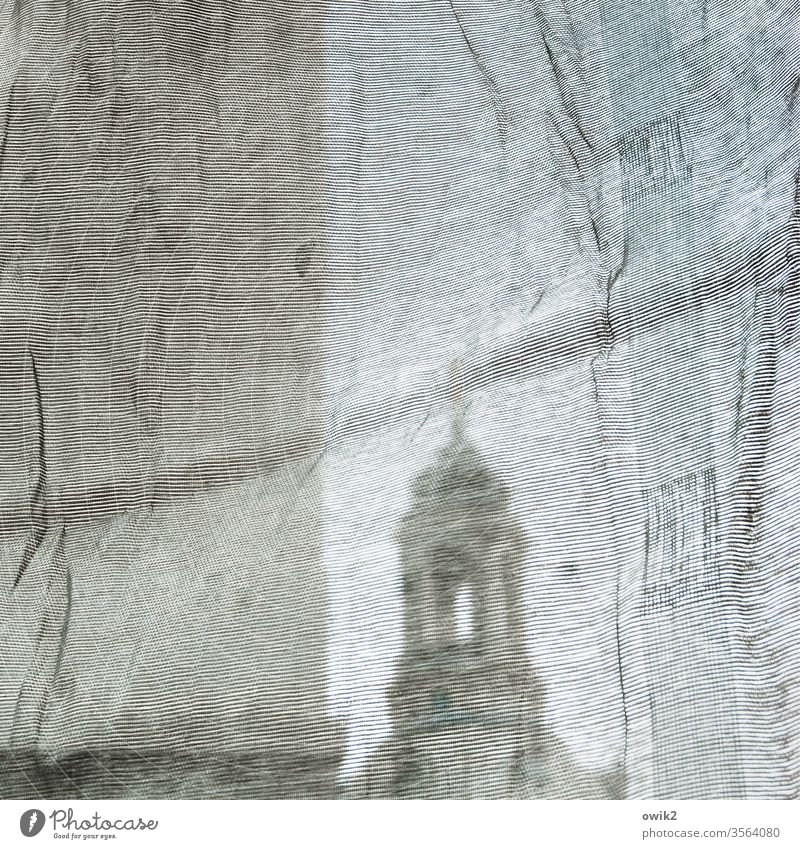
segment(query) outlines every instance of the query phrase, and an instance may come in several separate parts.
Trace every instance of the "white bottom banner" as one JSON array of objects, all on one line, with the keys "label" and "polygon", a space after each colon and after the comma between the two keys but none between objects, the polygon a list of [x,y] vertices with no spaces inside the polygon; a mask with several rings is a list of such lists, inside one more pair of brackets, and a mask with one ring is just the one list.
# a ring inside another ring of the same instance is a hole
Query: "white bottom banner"
[{"label": "white bottom banner", "polygon": [[511,847],[695,847],[798,847],[800,811],[795,803],[783,801],[687,801],[683,802],[601,801],[502,802],[198,801],[131,800],[127,801],[20,801],[0,801],[0,847],[33,846],[58,840],[59,845],[93,842],[118,847],[227,847],[302,847],[333,846],[360,847]]}]

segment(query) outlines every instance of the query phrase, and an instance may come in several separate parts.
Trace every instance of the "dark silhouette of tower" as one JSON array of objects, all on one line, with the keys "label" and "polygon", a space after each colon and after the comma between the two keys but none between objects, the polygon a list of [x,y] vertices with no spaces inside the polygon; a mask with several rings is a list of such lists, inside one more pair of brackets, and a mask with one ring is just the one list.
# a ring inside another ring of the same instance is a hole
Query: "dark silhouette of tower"
[{"label": "dark silhouette of tower", "polygon": [[389,696],[395,735],[378,751],[367,769],[365,795],[413,798],[500,798],[529,795],[530,764],[536,753],[543,690],[529,663],[524,646],[522,607],[522,568],[525,543],[522,531],[508,509],[509,493],[463,433],[463,409],[457,409],[452,436],[434,464],[419,474],[412,484],[413,505],[401,522],[397,537],[402,559],[402,588],[405,612],[405,646]]},{"label": "dark silhouette of tower", "polygon": [[465,434],[465,410],[457,391],[452,436],[433,464],[412,480],[412,507],[401,520],[397,533],[402,563],[401,586],[404,604],[404,647],[388,697],[395,734],[373,754],[362,777],[350,788],[349,795],[381,798],[590,798],[616,796],[621,792],[619,775],[593,775],[576,765],[564,744],[543,725],[544,686],[531,665],[524,640],[523,572],[526,543],[521,527],[509,509],[509,492]]},{"label": "dark silhouette of tower", "polygon": [[535,747],[543,692],[531,669],[524,646],[521,573],[525,544],[521,530],[508,510],[508,492],[486,465],[477,450],[464,438],[458,419],[452,439],[440,454],[436,463],[421,473],[413,483],[414,503],[399,527],[398,539],[402,554],[402,588],[405,604],[405,648],[390,696],[398,754],[393,777],[394,796],[506,797],[524,794],[526,766]]}]

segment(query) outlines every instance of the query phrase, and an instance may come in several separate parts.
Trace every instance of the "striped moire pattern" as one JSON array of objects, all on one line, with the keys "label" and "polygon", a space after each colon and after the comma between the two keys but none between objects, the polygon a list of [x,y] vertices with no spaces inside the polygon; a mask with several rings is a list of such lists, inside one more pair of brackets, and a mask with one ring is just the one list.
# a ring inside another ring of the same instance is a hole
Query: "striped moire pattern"
[{"label": "striped moire pattern", "polygon": [[797,332],[800,232],[800,13],[794,0],[377,0],[246,3],[241,0],[9,0],[0,6],[0,798],[796,798],[800,793],[800,660],[797,498],[800,344]]}]

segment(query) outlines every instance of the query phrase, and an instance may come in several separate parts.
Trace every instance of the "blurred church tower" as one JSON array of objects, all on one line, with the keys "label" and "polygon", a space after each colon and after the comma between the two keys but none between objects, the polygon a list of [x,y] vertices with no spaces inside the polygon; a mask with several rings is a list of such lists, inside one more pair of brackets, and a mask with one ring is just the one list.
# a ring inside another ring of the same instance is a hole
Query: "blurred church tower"
[{"label": "blurred church tower", "polygon": [[580,796],[606,795],[601,787],[581,780],[563,745],[541,725],[544,689],[533,670],[524,645],[522,588],[525,542],[521,528],[509,511],[509,493],[464,434],[464,404],[457,403],[451,438],[432,465],[417,476],[412,485],[413,504],[398,528],[405,616],[405,645],[389,697],[394,736],[375,753],[367,768],[359,794],[372,798],[538,798],[572,795],[561,779]]}]

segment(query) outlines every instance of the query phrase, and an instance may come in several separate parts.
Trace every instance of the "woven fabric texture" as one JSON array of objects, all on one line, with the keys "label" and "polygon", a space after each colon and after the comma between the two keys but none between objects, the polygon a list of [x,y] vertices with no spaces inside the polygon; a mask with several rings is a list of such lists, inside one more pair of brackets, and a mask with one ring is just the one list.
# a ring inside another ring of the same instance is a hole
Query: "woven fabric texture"
[{"label": "woven fabric texture", "polygon": [[253,2],[239,0],[5,0],[0,22],[0,798],[796,798],[800,792],[800,541],[797,524],[800,397],[799,9],[795,0],[468,0]]}]

